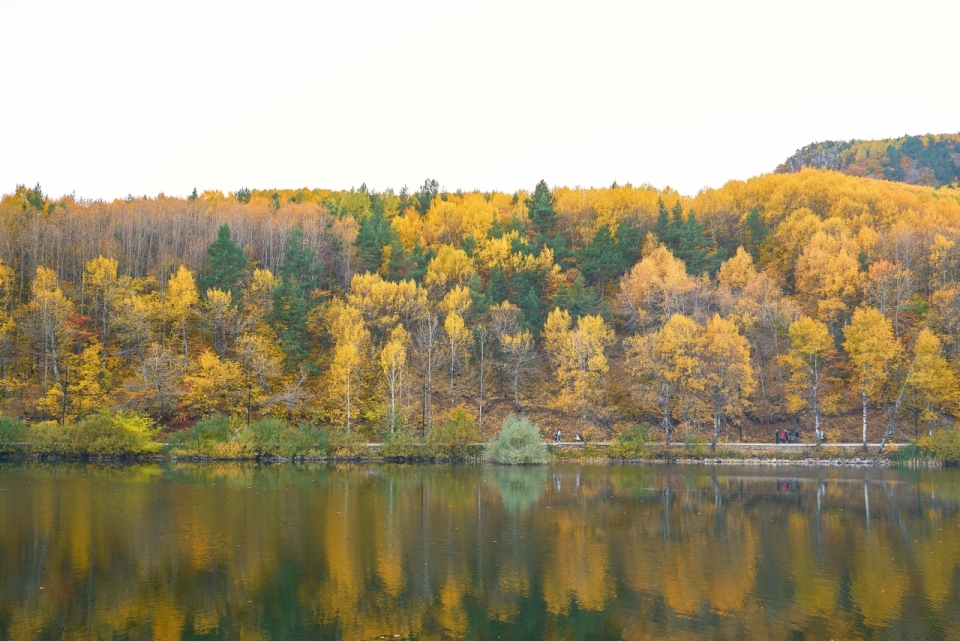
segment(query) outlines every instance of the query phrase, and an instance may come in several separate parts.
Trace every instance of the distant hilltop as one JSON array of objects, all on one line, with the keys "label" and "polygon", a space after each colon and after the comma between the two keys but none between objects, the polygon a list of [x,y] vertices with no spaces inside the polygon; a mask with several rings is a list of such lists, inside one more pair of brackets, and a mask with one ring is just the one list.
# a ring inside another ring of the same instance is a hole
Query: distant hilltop
[{"label": "distant hilltop", "polygon": [[835,170],[848,175],[866,177],[936,187],[947,185],[957,185],[960,180],[960,134],[924,135],[878,140],[825,141],[808,145],[799,150],[776,169],[776,173],[795,173],[806,167]]}]

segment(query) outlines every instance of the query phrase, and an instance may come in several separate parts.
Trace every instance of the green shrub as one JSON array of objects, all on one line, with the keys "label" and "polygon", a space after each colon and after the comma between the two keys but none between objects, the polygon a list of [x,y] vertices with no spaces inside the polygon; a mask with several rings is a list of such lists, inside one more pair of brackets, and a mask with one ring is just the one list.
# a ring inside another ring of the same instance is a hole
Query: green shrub
[{"label": "green shrub", "polygon": [[337,457],[348,458],[356,458],[368,454],[364,439],[360,435],[355,432],[348,433],[343,429],[330,430],[329,441],[330,452]]},{"label": "green shrub", "polygon": [[157,429],[151,418],[128,412],[120,411],[114,414],[104,411],[77,423],[64,426],[53,422],[44,422],[31,425],[25,434],[29,449],[35,453],[77,455],[109,456],[154,453],[160,450],[161,444],[155,440]]},{"label": "green shrub", "polygon": [[265,418],[252,423],[248,426],[236,419],[218,415],[214,415],[195,424],[192,428],[178,432],[169,439],[168,446],[173,453],[182,456],[204,456],[218,458],[235,458],[317,456],[326,454],[330,448],[328,432],[305,423],[296,428],[277,418]]},{"label": "green shrub", "polygon": [[291,456],[296,453],[291,446],[291,431],[286,422],[275,418],[264,418],[244,427],[240,430],[238,439],[248,453],[255,456]]},{"label": "green shrub", "polygon": [[689,455],[698,456],[707,455],[708,453],[711,440],[708,436],[699,434],[689,430],[685,433],[684,444],[684,449]]},{"label": "green shrub", "polygon": [[103,412],[72,425],[67,426],[65,444],[69,453],[92,455],[113,455],[155,453],[160,450],[161,444],[153,439],[158,429],[151,418],[121,411],[112,415],[107,412]]},{"label": "green shrub", "polygon": [[20,444],[23,443],[26,437],[27,427],[23,422],[4,415],[0,415],[0,453],[4,453],[20,451],[24,447]]},{"label": "green shrub", "polygon": [[625,430],[614,439],[611,445],[609,452],[611,457],[624,459],[635,458],[648,458],[651,454],[650,439],[651,427],[646,423],[632,426]]},{"label": "green shrub", "polygon": [[329,450],[329,437],[326,430],[319,430],[308,423],[295,428],[277,418],[264,418],[241,429],[238,439],[247,453],[254,456],[290,457],[324,454]]},{"label": "green shrub", "polygon": [[470,454],[470,445],[477,443],[481,438],[477,429],[476,422],[468,408],[461,404],[452,410],[443,422],[433,427],[427,437],[427,443],[431,446],[424,456],[431,457],[460,458]]},{"label": "green shrub", "polygon": [[603,450],[592,443],[588,442],[583,445],[578,447],[559,447],[553,448],[551,453],[555,462],[566,462],[583,461],[591,459],[601,459],[610,456],[609,450]]},{"label": "green shrub", "polygon": [[167,443],[174,453],[187,456],[217,456],[222,449],[220,446],[227,443],[234,435],[230,418],[222,415],[214,415],[194,424],[192,428],[179,431],[172,435]]},{"label": "green shrub", "polygon": [[428,450],[432,449],[424,443],[415,433],[404,429],[398,429],[387,437],[383,443],[379,451],[380,455],[386,458],[425,458]]},{"label": "green shrub", "polygon": [[955,428],[951,429],[944,429],[936,431],[932,436],[922,437],[918,439],[917,446],[922,453],[946,464],[956,464],[960,463],[960,430]]},{"label": "green shrub", "polygon": [[908,463],[915,460],[925,458],[931,458],[931,454],[919,448],[914,442],[901,446],[892,451],[889,458],[892,462],[900,464]]},{"label": "green shrub", "polygon": [[445,445],[464,445],[477,442],[480,438],[475,421],[470,411],[462,404],[451,410],[444,422],[434,426],[427,437],[427,441],[432,444]]},{"label": "green shrub", "polygon": [[328,455],[331,450],[330,435],[329,429],[324,428],[320,428],[314,425],[306,423],[302,423],[298,428],[295,439],[298,447],[298,451],[301,455],[320,456]]},{"label": "green shrub", "polygon": [[66,437],[66,427],[54,421],[43,421],[45,422],[34,423],[29,426],[25,435],[25,440],[28,444],[27,447],[30,452],[41,454],[45,453],[54,454],[62,452],[62,445]]},{"label": "green shrub", "polygon": [[524,417],[519,418],[511,413],[507,418],[499,434],[493,439],[487,443],[483,453],[485,459],[498,464],[542,464],[549,461],[549,454],[546,446],[541,440],[539,429]]}]

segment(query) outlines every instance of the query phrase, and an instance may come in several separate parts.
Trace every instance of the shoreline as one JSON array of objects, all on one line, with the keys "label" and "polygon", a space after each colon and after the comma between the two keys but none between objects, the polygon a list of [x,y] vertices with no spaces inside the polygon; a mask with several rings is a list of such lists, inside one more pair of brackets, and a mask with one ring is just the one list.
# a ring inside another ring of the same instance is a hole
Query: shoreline
[{"label": "shoreline", "polygon": [[[0,453],[0,462],[93,463],[188,463],[207,464],[230,463],[265,464],[269,465],[337,463],[391,464],[474,465],[478,464],[505,467],[511,466],[484,462],[482,457],[387,457],[365,456],[307,456],[285,457],[270,456],[237,458],[198,456],[178,456],[157,454],[137,455],[80,455]],[[843,467],[948,467],[943,462],[921,459],[911,461],[897,462],[885,457],[835,457],[770,458],[756,456],[739,458],[735,457],[702,455],[620,458],[589,456],[573,458],[557,457],[545,465],[581,464],[592,465],[689,465]]]}]

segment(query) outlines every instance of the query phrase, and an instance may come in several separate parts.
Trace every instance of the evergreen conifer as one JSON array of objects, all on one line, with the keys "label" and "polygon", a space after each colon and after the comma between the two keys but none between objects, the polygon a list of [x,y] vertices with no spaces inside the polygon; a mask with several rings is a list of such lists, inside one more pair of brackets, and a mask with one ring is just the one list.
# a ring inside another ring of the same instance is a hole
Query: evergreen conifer
[{"label": "evergreen conifer", "polygon": [[205,292],[211,288],[218,288],[224,291],[230,291],[236,299],[241,293],[236,285],[246,266],[246,260],[242,249],[232,240],[230,227],[226,224],[219,226],[217,238],[207,249],[208,265],[206,272],[200,279],[201,290]]}]

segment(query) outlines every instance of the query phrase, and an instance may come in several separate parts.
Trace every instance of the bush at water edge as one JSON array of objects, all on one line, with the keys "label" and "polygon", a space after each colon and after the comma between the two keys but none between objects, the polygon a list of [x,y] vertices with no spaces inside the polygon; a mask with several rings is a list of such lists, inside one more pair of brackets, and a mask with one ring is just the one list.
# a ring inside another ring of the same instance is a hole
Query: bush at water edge
[{"label": "bush at water edge", "polygon": [[550,458],[546,445],[541,441],[539,429],[526,418],[510,414],[505,421],[500,433],[493,439],[489,441],[484,449],[484,458],[489,461],[500,464],[543,464],[548,462]]}]

